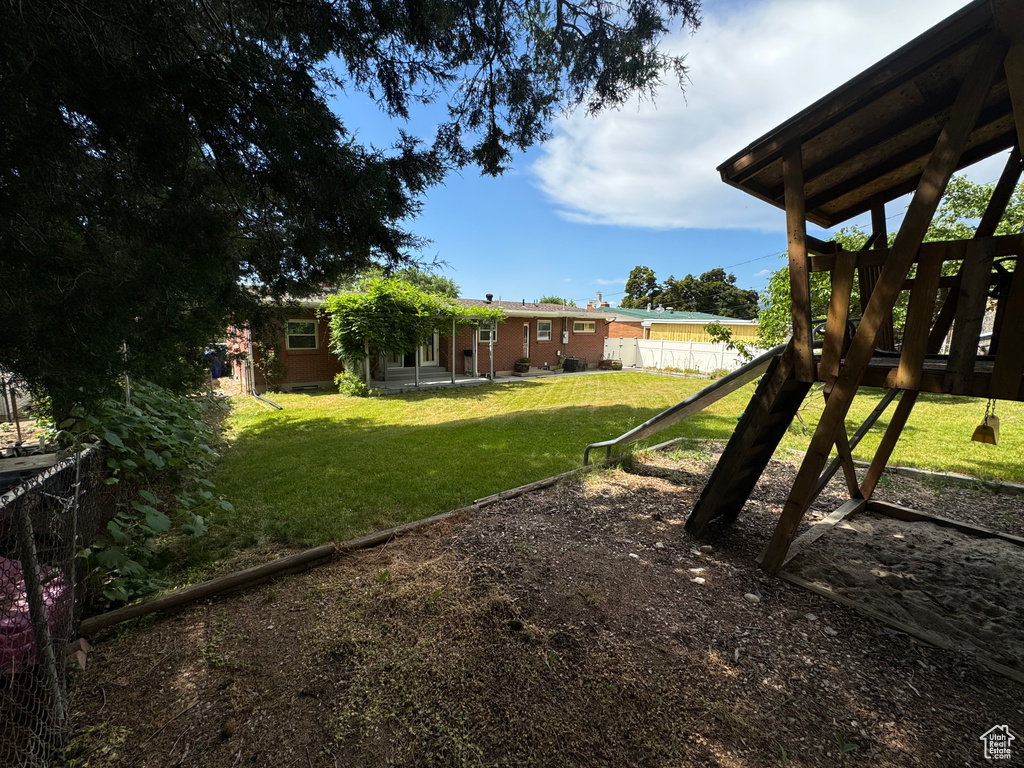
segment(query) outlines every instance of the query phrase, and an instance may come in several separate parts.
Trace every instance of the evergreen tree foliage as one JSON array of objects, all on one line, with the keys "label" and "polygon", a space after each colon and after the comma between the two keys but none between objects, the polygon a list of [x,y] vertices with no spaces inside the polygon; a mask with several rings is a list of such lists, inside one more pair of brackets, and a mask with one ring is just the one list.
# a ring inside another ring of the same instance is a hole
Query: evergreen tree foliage
[{"label": "evergreen tree foliage", "polygon": [[[401,265],[421,243],[402,223],[418,211],[422,193],[451,169],[474,163],[491,175],[506,168],[513,154],[543,139],[558,108],[584,106],[590,113],[621,104],[632,94],[651,95],[667,69],[684,78],[683,59],[660,52],[657,45],[673,23],[697,26],[700,0],[637,0],[624,6],[599,0],[391,3],[373,1],[179,0],[163,3],[128,3],[117,0],[35,0],[0,3],[0,328],[0,365],[51,395],[57,414],[113,391],[116,377],[126,371],[178,389],[200,370],[201,350],[232,320],[256,325],[272,314],[266,304],[309,296],[372,264]],[[327,100],[342,89],[368,94],[386,114],[402,122],[413,104],[437,100],[448,107],[436,134],[416,138],[398,128],[393,145],[382,150],[361,144],[354,127],[332,112]]]}]

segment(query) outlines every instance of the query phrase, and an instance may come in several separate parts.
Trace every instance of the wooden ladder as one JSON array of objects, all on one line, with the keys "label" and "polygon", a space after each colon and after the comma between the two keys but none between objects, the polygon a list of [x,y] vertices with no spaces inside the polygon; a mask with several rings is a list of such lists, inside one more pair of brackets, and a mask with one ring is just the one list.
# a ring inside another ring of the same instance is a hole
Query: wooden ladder
[{"label": "wooden ladder", "polygon": [[754,488],[811,387],[811,383],[797,380],[794,368],[794,351],[792,344],[775,359],[766,371],[685,525],[686,530],[699,538],[711,520],[722,517],[728,522],[735,520]]}]

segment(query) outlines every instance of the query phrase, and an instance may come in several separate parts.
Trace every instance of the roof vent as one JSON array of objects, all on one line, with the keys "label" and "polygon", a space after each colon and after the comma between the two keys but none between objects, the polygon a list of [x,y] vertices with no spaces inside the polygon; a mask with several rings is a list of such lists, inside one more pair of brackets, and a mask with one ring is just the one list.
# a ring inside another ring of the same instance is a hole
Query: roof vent
[{"label": "roof vent", "polygon": [[493,294],[489,293],[485,295],[486,301],[488,304],[492,303],[493,298]]}]

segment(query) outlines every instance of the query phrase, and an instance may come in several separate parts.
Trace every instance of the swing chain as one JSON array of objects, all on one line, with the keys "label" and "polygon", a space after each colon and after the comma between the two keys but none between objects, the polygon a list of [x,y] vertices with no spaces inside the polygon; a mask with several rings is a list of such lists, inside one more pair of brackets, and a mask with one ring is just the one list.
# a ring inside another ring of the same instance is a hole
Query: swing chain
[{"label": "swing chain", "polygon": [[993,398],[989,398],[986,408],[986,412],[985,416],[984,423],[988,423],[990,417],[994,417],[995,415],[996,400]]}]

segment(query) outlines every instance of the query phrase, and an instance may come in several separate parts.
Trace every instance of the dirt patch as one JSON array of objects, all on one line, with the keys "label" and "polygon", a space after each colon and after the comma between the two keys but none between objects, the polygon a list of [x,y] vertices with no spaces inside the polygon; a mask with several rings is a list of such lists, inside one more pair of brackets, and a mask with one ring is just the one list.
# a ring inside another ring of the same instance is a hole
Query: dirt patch
[{"label": "dirt patch", "polygon": [[[738,522],[697,543],[682,526],[715,457],[705,453],[647,457],[629,471],[610,471],[491,506],[471,518],[443,524],[377,549],[360,552],[315,571],[100,637],[72,694],[76,737],[71,764],[142,766],[609,766],[834,766],[842,760],[874,766],[984,765],[978,736],[999,723],[1024,733],[1019,689],[962,654],[932,648],[756,570],[753,560],[770,533],[796,470],[774,461]],[[899,479],[879,493],[892,502],[933,494],[939,503],[969,502],[986,526],[1018,514],[1012,500],[965,490],[950,493]],[[822,517],[841,503],[841,493],[830,490],[811,517]]]}]

